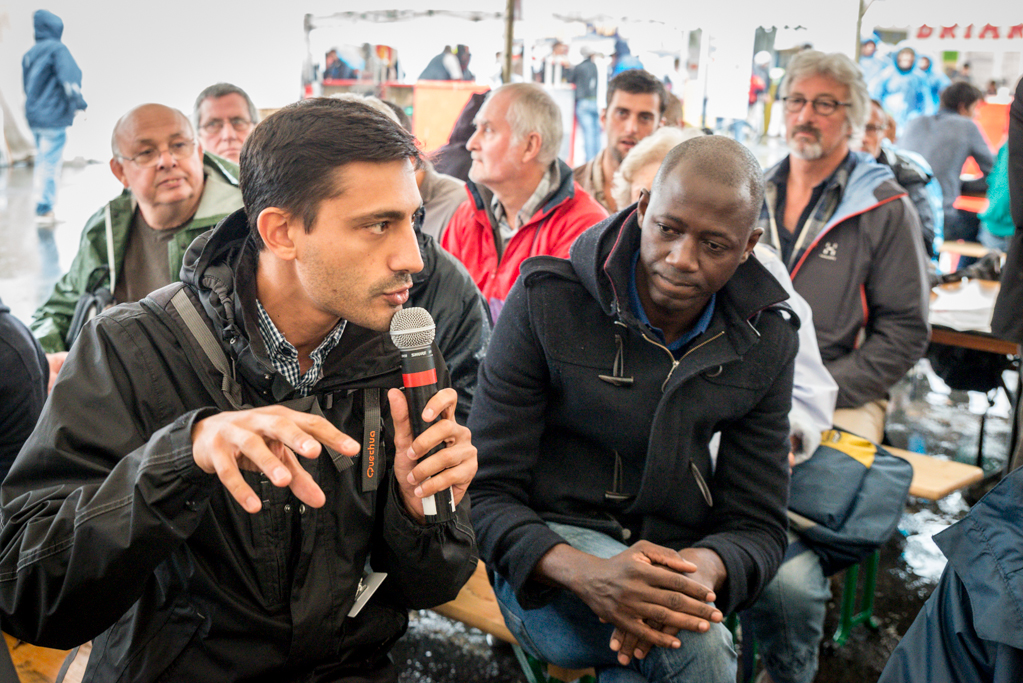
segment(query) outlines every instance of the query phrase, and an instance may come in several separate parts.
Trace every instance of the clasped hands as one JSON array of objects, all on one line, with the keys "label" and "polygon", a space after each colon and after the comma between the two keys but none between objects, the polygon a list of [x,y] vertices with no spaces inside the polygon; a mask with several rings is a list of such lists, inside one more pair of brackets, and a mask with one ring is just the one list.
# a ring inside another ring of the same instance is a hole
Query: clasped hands
[{"label": "clasped hands", "polygon": [[720,557],[709,549],[687,548],[677,552],[642,540],[616,556],[604,560],[595,558],[582,581],[583,590],[579,595],[602,621],[616,626],[608,646],[618,652],[619,664],[627,665],[633,656],[642,659],[653,646],[677,648],[682,644],[675,634],[681,629],[700,633],[708,631],[712,622],[717,623],[723,620],[723,614],[710,603],[717,599],[712,587],[722,585],[725,569]]}]

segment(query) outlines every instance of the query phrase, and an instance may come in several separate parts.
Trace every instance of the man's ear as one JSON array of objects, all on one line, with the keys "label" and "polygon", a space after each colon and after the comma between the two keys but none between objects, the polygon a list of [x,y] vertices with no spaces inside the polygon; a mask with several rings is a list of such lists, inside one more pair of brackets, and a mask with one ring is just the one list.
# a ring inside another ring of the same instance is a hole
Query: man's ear
[{"label": "man's ear", "polygon": [[304,233],[304,227],[300,221],[288,212],[277,207],[269,207],[261,211],[257,219],[257,230],[268,250],[282,260],[294,260],[297,255],[297,246],[295,242],[295,230]]},{"label": "man's ear", "polygon": [[530,132],[526,138],[526,144],[523,152],[522,159],[523,162],[529,162],[536,158],[539,154],[542,146],[542,139],[539,133],[535,132]]},{"label": "man's ear", "polygon": [[602,108],[599,117],[599,119],[602,130],[606,130],[606,120],[607,108]]},{"label": "man's ear", "polygon": [[123,165],[117,157],[112,157],[109,163],[113,175],[122,183],[125,188],[129,187],[128,179],[124,171]]},{"label": "man's ear", "polygon": [[745,262],[753,251],[760,238],[763,233],[763,229],[758,227],[752,230],[747,242],[744,252],[739,262]]},{"label": "man's ear", "polygon": [[640,192],[640,196],[637,205],[637,218],[640,225],[642,225],[648,206],[651,194],[649,190],[643,189]]}]

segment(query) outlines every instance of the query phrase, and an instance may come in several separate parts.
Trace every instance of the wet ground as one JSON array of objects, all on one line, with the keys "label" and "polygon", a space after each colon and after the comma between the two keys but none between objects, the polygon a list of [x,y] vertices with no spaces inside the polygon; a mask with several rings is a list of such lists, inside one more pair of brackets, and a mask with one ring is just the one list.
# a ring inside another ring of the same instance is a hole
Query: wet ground
[{"label": "wet ground", "polygon": [[[882,549],[875,612],[880,626],[876,632],[860,626],[841,649],[827,639],[822,647],[817,681],[831,683],[870,683],[876,681],[890,653],[938,581],[945,560],[929,538],[963,516],[969,510],[965,497],[956,493],[937,503],[910,500],[897,533]],[[64,167],[56,211],[59,222],[53,229],[37,229],[32,218],[31,167],[0,168],[0,298],[25,322],[58,276],[69,268],[77,248],[80,232],[87,218],[121,189],[104,163]],[[988,413],[985,429],[985,471],[995,472],[1004,464],[1010,437],[1010,405],[1003,391],[993,392],[991,403],[984,393],[952,391],[931,371],[929,364],[923,361],[893,389],[888,425],[889,439],[893,445],[970,463],[975,462],[982,413]],[[427,611],[414,613],[408,634],[395,646],[394,657],[404,665],[403,683],[501,683],[525,680],[509,647],[491,643],[485,635]],[[834,599],[828,611],[826,634],[835,633],[842,586],[840,577],[833,580]],[[769,149],[757,152],[768,164],[778,151]],[[1017,384],[1013,372],[1004,374],[1011,388]]]}]

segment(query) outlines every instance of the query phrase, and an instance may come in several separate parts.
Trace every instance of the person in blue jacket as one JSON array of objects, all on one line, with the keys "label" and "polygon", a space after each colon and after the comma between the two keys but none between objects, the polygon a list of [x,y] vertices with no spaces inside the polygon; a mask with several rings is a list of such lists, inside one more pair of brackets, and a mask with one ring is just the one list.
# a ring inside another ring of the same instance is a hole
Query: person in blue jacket
[{"label": "person in blue jacket", "polygon": [[81,93],[82,72],[68,49],[60,40],[63,32],[63,21],[48,10],[37,10],[34,14],[35,45],[25,54],[22,61],[24,90],[26,94],[26,117],[34,136],[37,149],[34,170],[34,186],[40,194],[36,207],[37,222],[41,225],[52,226],[57,177],[60,171],[63,150],[66,140],[66,128],[72,124],[76,112],[85,109],[87,105]]},{"label": "person in blue jacket", "polygon": [[877,49],[879,41],[875,34],[861,40],[861,49],[858,63],[863,75],[864,82],[870,85],[875,78],[889,63],[884,54]]},{"label": "person in blue jacket", "polygon": [[918,55],[917,67],[924,76],[927,83],[924,114],[935,114],[940,107],[940,93],[952,83],[949,78],[942,70],[939,63],[937,67],[931,57],[927,55]]},{"label": "person in blue jacket", "polygon": [[928,84],[926,77],[915,67],[916,53],[912,48],[904,47],[897,52],[891,64],[878,74],[871,87],[870,97],[881,102],[884,108],[893,118],[897,125],[897,137],[901,135],[907,121],[916,116],[926,113]]},{"label": "person in blue jacket", "polygon": [[1006,683],[1019,680],[1023,671],[1023,528],[1018,521],[1023,518],[1023,471],[1017,469],[972,508],[967,517],[934,537],[935,542],[947,558],[948,563],[936,588],[891,656],[878,683],[905,683],[916,682],[941,683],[959,681]]}]

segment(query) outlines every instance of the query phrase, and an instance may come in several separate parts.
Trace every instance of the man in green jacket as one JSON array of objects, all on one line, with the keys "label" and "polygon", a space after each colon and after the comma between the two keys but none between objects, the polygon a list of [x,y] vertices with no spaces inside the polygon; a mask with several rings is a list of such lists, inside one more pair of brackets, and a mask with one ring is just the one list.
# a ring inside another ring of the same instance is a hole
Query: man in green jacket
[{"label": "man in green jacket", "polygon": [[138,301],[151,291],[178,280],[183,254],[193,239],[242,206],[237,166],[203,152],[189,120],[180,111],[158,104],[143,104],[129,111],[117,123],[113,131],[111,169],[126,190],[90,217],[83,232],[79,250],[68,273],[58,281],[49,299],[34,313],[31,328],[47,354],[53,382],[69,349],[66,338],[78,300],[83,294],[105,286],[119,303]]}]

